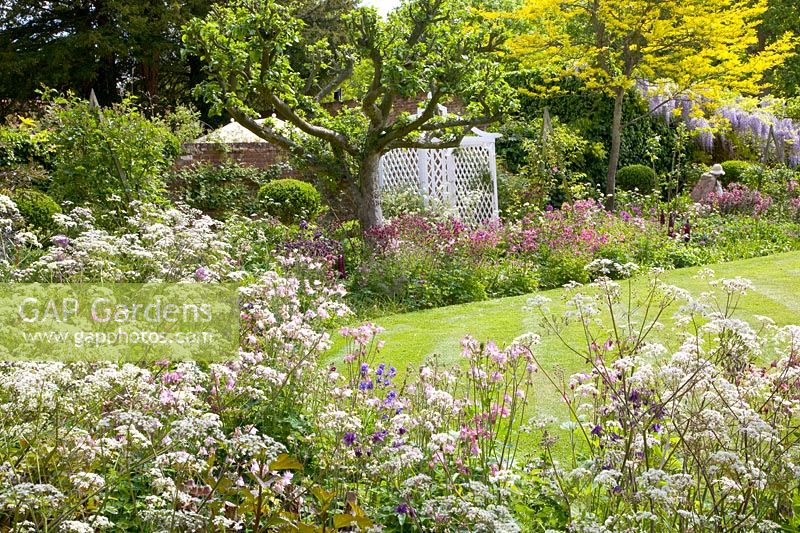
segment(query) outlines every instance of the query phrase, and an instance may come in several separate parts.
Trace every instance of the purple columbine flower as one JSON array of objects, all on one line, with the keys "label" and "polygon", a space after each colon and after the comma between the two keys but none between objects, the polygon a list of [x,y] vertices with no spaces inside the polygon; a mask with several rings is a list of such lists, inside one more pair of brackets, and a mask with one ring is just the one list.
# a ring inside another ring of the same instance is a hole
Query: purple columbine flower
[{"label": "purple columbine flower", "polygon": [[209,278],[210,274],[210,271],[204,267],[200,267],[194,272],[195,278],[199,281],[205,281]]},{"label": "purple columbine flower", "polygon": [[356,442],[356,434],[352,432],[346,432],[343,438],[343,441],[346,445],[351,446]]},{"label": "purple columbine flower", "polygon": [[407,515],[411,513],[411,509],[409,505],[406,503],[401,503],[401,504],[397,506],[395,510],[397,514],[403,515]]},{"label": "purple columbine flower", "polygon": [[366,375],[369,370],[369,365],[366,363],[362,363],[360,367],[360,371],[362,375]]},{"label": "purple columbine flower", "polygon": [[396,398],[397,396],[397,392],[393,390],[388,393],[388,394],[384,402],[385,404],[389,404],[393,402]]},{"label": "purple columbine flower", "polygon": [[595,425],[593,429],[591,430],[590,434],[598,437],[602,435],[603,431],[601,426],[599,425]]}]

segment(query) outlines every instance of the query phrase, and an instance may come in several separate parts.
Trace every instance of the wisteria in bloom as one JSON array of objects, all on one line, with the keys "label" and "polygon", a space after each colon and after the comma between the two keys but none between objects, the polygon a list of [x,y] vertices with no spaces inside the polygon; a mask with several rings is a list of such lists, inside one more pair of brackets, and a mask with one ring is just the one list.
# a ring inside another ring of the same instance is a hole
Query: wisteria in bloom
[{"label": "wisteria in bloom", "polygon": [[[765,100],[759,108],[748,110],[734,104],[720,106],[715,112],[716,118],[725,120],[730,126],[732,132],[741,138],[753,141],[758,149],[763,151],[769,145],[772,149],[776,149],[786,164],[794,168],[800,165],[800,125],[789,118],[780,118],[767,109],[771,102]],[[672,95],[662,87],[655,87],[643,80],[637,83],[638,91],[647,98],[650,111],[655,115],[662,117],[669,123],[677,119],[683,120],[689,129],[696,132],[698,142],[703,149],[710,152],[714,146],[714,129],[708,119],[696,115],[696,107],[702,103],[702,98],[682,94]]]},{"label": "wisteria in bloom", "polygon": [[[754,139],[760,147],[764,147],[771,143],[773,147],[777,144],[778,153],[783,155],[787,164],[793,168],[800,165],[800,125],[788,118],[778,118],[773,114],[760,109],[753,111],[747,111],[735,106],[723,106],[716,112],[719,116],[727,120],[730,124],[733,132],[744,138]],[[770,138],[770,132],[775,137]]]},{"label": "wisteria in bloom", "polygon": [[[550,314],[543,301],[531,302],[531,307],[540,311],[548,330],[558,333],[572,320],[583,320],[583,347],[573,347],[586,361],[586,370],[568,377],[560,391],[573,421],[563,426],[572,436],[572,466],[550,461],[532,463],[530,467],[547,479],[530,487],[560,500],[570,531],[711,531],[728,530],[771,531],[795,520],[792,504],[799,494],[796,479],[800,455],[794,436],[800,405],[799,327],[776,327],[764,316],[756,326],[736,317],[741,300],[753,286],[746,279],[715,279],[708,269],[699,274],[710,280],[710,290],[696,298],[684,290],[663,283],[659,272],[650,273],[650,284],[640,293],[628,294],[612,280],[602,278],[590,286],[574,287],[571,298],[578,303],[564,320]],[[660,319],[668,314],[675,314],[675,344],[667,345],[652,340],[649,332],[663,328]],[[545,426],[537,426],[546,447],[554,444],[553,432]]]}]

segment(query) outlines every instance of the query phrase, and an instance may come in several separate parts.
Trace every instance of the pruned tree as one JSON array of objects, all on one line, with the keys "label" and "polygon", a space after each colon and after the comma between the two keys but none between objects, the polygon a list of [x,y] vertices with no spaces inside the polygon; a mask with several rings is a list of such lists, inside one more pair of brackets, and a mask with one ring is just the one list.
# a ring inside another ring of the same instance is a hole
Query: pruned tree
[{"label": "pruned tree", "polygon": [[[497,121],[513,101],[511,88],[505,83],[501,49],[505,39],[504,28],[475,12],[467,0],[407,0],[384,20],[372,9],[359,7],[345,16],[346,37],[332,47],[327,39],[316,40],[303,38],[304,24],[294,8],[272,0],[238,0],[226,6],[215,6],[205,19],[194,19],[185,27],[184,40],[188,51],[203,58],[208,80],[197,88],[218,114],[225,111],[254,134],[292,152],[310,166],[335,173],[350,189],[364,230],[382,223],[378,177],[380,156],[395,148],[443,148],[456,146],[471,128]],[[336,89],[347,84],[356,85],[357,100],[353,105],[325,106]],[[458,116],[440,117],[437,106],[452,101],[464,103],[464,111]],[[269,121],[258,123],[257,117],[273,114],[293,128],[282,130]],[[402,106],[421,95],[426,95],[418,113],[403,112]],[[326,148],[324,157],[317,148],[321,145]]]},{"label": "pruned tree", "polygon": [[795,42],[791,34],[780,35],[758,53],[753,52],[758,42],[756,31],[767,5],[766,0],[527,0],[522,8],[504,16],[525,22],[529,29],[508,44],[517,57],[548,75],[556,83],[559,78],[577,76],[583,79],[586,87],[607,91],[614,99],[606,189],[609,207],[613,207],[623,128],[623,103],[628,92],[640,79],[671,88],[671,96],[684,97],[690,94],[712,101],[725,91],[757,94],[765,88],[762,82],[765,71],[779,64],[791,53]]}]

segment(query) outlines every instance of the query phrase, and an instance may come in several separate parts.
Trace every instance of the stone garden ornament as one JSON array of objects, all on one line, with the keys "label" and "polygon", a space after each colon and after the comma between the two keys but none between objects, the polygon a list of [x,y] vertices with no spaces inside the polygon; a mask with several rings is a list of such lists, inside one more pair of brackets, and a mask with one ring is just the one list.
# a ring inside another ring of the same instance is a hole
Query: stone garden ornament
[{"label": "stone garden ornament", "polygon": [[724,191],[718,178],[726,173],[725,172],[721,164],[714,164],[708,172],[702,174],[697,184],[691,192],[691,199],[695,202],[700,202],[710,194],[714,193],[719,196]]}]

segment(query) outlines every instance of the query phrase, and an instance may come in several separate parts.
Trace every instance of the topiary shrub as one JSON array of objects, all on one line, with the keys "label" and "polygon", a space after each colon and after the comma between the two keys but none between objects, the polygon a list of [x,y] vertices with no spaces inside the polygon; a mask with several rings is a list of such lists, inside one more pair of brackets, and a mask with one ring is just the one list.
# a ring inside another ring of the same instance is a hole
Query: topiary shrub
[{"label": "topiary shrub", "polygon": [[54,227],[53,215],[61,213],[62,211],[59,205],[49,196],[39,191],[31,189],[20,189],[13,191],[10,195],[11,199],[16,203],[19,211],[26,223],[43,230],[52,230]]},{"label": "topiary shrub", "polygon": [[635,189],[644,194],[650,193],[654,189],[656,180],[656,175],[653,169],[644,165],[631,165],[620,168],[617,174],[616,180],[617,188],[626,191],[632,191]]},{"label": "topiary shrub", "polygon": [[742,183],[742,177],[753,165],[753,163],[737,160],[730,160],[722,163],[723,170],[725,171],[725,175],[719,177],[719,181],[726,186],[732,183]]},{"label": "topiary shrub", "polygon": [[321,194],[311,184],[293,179],[277,179],[266,184],[259,190],[259,200],[268,214],[273,216],[287,224],[293,224],[302,220],[311,221],[322,211]]}]

